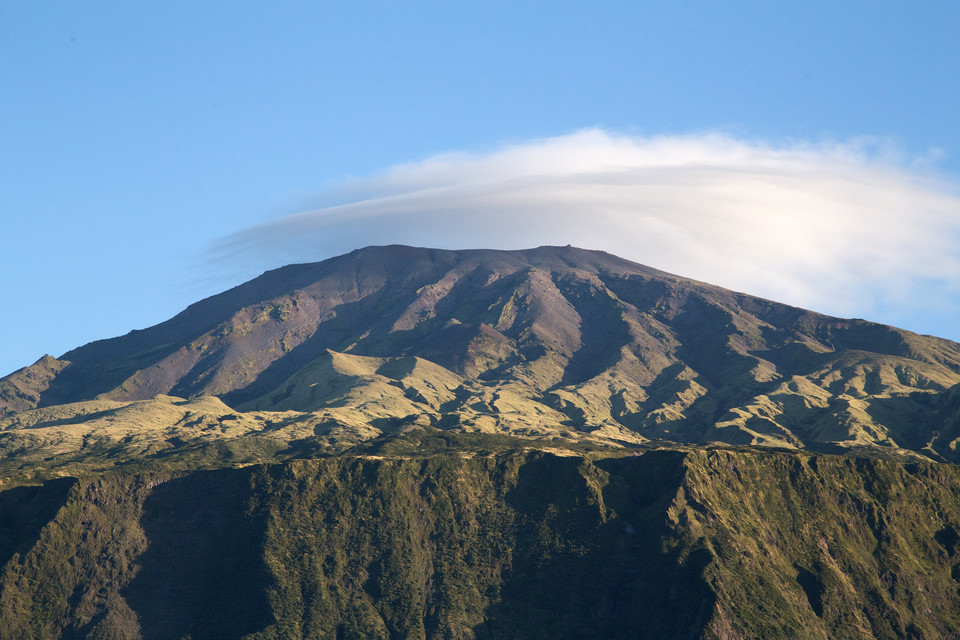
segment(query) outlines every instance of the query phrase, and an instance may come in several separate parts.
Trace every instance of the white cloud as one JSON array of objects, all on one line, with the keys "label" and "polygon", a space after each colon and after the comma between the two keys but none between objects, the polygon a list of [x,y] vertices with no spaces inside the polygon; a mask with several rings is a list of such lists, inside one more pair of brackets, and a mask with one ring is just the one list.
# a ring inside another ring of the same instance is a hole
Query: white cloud
[{"label": "white cloud", "polygon": [[840,315],[857,315],[874,319],[897,318],[898,308],[937,309],[944,315],[960,310],[960,194],[957,182],[928,172],[930,158],[900,159],[883,140],[859,140],[844,144],[793,143],[779,146],[717,134],[635,138],[595,129],[558,137],[510,145],[483,153],[448,153],[391,168],[375,177],[345,181],[321,194],[332,206],[285,217],[226,237],[213,251],[218,258],[262,267],[327,258],[366,245],[396,243],[445,248],[525,248],[547,244],[566,244],[603,250],[657,268],[785,302]]}]

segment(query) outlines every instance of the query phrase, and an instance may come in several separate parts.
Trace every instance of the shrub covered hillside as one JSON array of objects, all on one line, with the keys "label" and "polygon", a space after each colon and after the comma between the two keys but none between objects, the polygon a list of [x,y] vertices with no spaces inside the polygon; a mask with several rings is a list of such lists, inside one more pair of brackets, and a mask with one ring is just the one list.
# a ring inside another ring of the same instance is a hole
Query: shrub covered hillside
[{"label": "shrub covered hillside", "polygon": [[0,638],[189,639],[388,638],[939,638],[960,637],[960,469],[951,465],[727,450],[653,451],[640,455],[515,451],[338,457],[218,470],[52,480],[38,487],[20,486],[0,492]]}]

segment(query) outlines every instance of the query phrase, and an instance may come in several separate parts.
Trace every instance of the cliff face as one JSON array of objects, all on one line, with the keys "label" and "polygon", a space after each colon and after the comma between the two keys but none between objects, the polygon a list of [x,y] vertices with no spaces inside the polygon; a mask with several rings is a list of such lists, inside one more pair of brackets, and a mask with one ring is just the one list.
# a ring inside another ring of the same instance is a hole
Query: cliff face
[{"label": "cliff face", "polygon": [[731,451],[656,451],[622,457],[483,450],[414,456],[344,457],[212,471],[54,480],[39,487],[17,487],[0,493],[0,638],[536,638],[939,638],[960,635],[960,470],[950,465]]}]

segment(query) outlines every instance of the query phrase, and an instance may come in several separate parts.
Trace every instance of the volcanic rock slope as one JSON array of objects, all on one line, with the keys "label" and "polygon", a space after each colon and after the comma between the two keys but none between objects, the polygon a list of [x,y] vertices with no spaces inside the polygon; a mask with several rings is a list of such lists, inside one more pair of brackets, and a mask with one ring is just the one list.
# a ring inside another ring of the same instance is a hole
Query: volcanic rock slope
[{"label": "volcanic rock slope", "polygon": [[[57,452],[78,444],[141,441],[144,429],[123,430],[131,412],[160,416],[146,421],[163,432],[142,451],[184,442],[269,434],[280,441],[315,439],[316,446],[355,442],[413,426],[629,444],[667,441],[690,444],[721,443],[830,451],[855,450],[955,461],[960,438],[960,344],[861,320],[830,317],[661,272],[600,252],[567,247],[544,247],[522,251],[450,251],[388,246],[370,247],[318,263],[287,266],[195,304],[167,322],[117,338],[91,343],[56,358],[46,357],[0,381],[0,448]],[[62,425],[86,425],[67,434]]]}]

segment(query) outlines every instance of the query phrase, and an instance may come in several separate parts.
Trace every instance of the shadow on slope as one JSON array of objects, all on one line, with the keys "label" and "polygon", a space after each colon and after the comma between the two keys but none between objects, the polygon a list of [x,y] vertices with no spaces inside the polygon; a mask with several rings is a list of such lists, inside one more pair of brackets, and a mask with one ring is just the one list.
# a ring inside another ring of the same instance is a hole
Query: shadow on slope
[{"label": "shadow on slope", "polygon": [[24,554],[39,538],[42,530],[55,516],[59,509],[66,504],[69,492],[76,482],[75,478],[62,478],[48,481],[39,486],[26,486],[16,487],[0,492],[0,568],[6,565],[15,554]]},{"label": "shadow on slope", "polygon": [[196,472],[156,486],[145,501],[141,521],[148,545],[139,562],[142,568],[122,593],[139,618],[144,640],[190,637],[196,640],[240,637],[266,627],[274,620],[265,594],[268,577],[261,553],[264,525],[248,514],[249,473],[245,471]]},{"label": "shadow on slope", "polygon": [[614,365],[620,357],[620,349],[631,341],[629,329],[623,318],[624,309],[620,303],[611,297],[607,291],[584,280],[576,280],[570,277],[562,278],[553,277],[556,286],[581,318],[581,327],[580,335],[583,345],[571,356],[559,386],[575,385],[593,378]]},{"label": "shadow on slope", "polygon": [[485,610],[486,621],[472,629],[478,638],[698,638],[713,611],[715,598],[701,576],[711,557],[703,548],[690,550],[683,555],[667,550],[674,533],[667,527],[665,514],[682,481],[684,453],[657,452],[596,462],[596,466],[580,458],[545,456],[529,460],[519,471],[516,487],[506,497],[518,517],[513,556],[497,601]]}]

